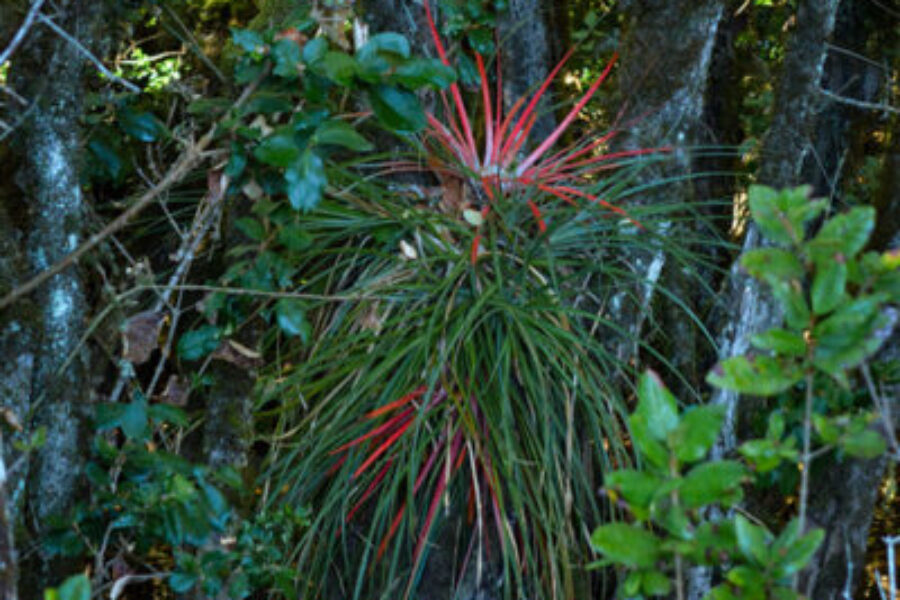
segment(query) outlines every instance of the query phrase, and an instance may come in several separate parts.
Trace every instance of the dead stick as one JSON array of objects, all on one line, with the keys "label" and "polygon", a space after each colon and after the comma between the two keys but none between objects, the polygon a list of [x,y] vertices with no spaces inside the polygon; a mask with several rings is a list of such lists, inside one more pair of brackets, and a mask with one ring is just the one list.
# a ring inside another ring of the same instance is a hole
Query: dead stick
[{"label": "dead stick", "polygon": [[[153,202],[155,198],[179,181],[195,165],[214,138],[218,126],[218,122],[196,143],[189,146],[184,153],[161,181],[141,195],[133,205],[76,249],[49,268],[41,272],[0,299],[0,310],[33,291],[50,278],[60,273],[77,261],[85,254],[101,243],[104,239],[123,228],[128,222]],[[267,69],[252,83],[244,91],[235,103],[233,109],[242,106],[267,74]]]}]

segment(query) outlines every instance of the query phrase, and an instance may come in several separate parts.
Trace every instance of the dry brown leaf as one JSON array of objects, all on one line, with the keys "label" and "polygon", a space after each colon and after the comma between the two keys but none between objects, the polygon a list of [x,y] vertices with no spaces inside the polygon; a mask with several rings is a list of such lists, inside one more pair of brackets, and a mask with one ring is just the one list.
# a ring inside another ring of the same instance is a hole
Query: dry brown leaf
[{"label": "dry brown leaf", "polygon": [[261,354],[240,344],[232,340],[227,340],[226,343],[221,344],[217,350],[212,354],[212,358],[225,361],[235,365],[243,369],[254,369],[260,367],[263,362]]},{"label": "dry brown leaf", "polygon": [[171,375],[168,380],[165,388],[159,398],[160,402],[174,406],[181,407],[186,406],[190,392],[190,383],[185,379],[175,375]]},{"label": "dry brown leaf", "polygon": [[161,329],[166,317],[164,313],[157,311],[144,311],[129,318],[124,324],[123,337],[123,358],[134,364],[141,364],[147,361],[155,349],[159,347],[159,337]]}]

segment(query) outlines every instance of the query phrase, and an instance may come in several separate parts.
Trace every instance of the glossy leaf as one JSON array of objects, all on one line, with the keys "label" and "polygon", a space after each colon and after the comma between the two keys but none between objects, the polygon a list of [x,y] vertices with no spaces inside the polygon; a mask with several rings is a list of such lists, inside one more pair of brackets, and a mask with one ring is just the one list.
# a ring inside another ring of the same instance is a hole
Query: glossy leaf
[{"label": "glossy leaf", "polygon": [[165,128],[159,120],[152,114],[148,112],[138,112],[126,107],[118,113],[118,123],[124,132],[142,142],[154,142],[165,134]]},{"label": "glossy leaf", "polygon": [[661,482],[660,478],[644,471],[624,469],[614,471],[607,476],[604,483],[605,487],[615,491],[627,502],[638,518],[645,519],[649,516],[647,512],[653,499],[659,490]]},{"label": "glossy leaf", "polygon": [[816,366],[826,372],[830,373],[857,366],[867,357],[877,351],[885,339],[875,334],[887,321],[887,317],[881,314],[881,307],[886,298],[882,295],[871,295],[857,298],[840,306],[825,320],[815,326],[812,333],[816,343],[813,361]]},{"label": "glossy leaf", "polygon": [[631,568],[650,568],[654,565],[660,553],[659,539],[651,533],[640,527],[623,523],[610,523],[596,529],[591,536],[591,543],[594,549],[610,560]]},{"label": "glossy leaf", "polygon": [[819,232],[808,244],[808,249],[810,253],[817,261],[850,259],[863,249],[874,227],[875,211],[873,207],[855,207],[848,212],[829,219],[823,226]]},{"label": "glossy leaf", "polygon": [[235,45],[250,53],[259,52],[263,49],[265,45],[261,35],[257,32],[251,29],[245,29],[231,28],[232,40]]},{"label": "glossy leaf", "polygon": [[291,205],[297,210],[308,212],[317,206],[321,200],[327,181],[323,160],[312,150],[308,149],[303,154],[301,158],[285,171],[285,179],[287,183],[287,192]]},{"label": "glossy leaf", "polygon": [[752,344],[757,348],[763,350],[771,350],[780,355],[787,356],[801,357],[806,355],[807,350],[807,346],[802,334],[782,329],[771,329],[763,333],[754,335],[752,339]]},{"label": "glossy leaf", "polygon": [[418,98],[411,92],[387,85],[378,85],[372,87],[369,91],[370,102],[377,117],[385,126],[399,133],[412,133],[422,130],[426,124],[426,117]]},{"label": "glossy leaf", "polygon": [[55,598],[59,600],[90,600],[91,596],[91,586],[90,581],[86,575],[81,574],[70,577],[55,591]]},{"label": "glossy leaf", "polygon": [[273,73],[278,76],[293,80],[297,78],[299,74],[299,68],[302,59],[300,46],[293,40],[286,37],[275,42],[272,47],[271,52],[272,57],[275,63]]},{"label": "glossy leaf", "polygon": [[852,433],[840,440],[840,447],[848,454],[856,458],[865,459],[872,459],[882,455],[886,451],[887,447],[884,438],[876,431],[869,429]]},{"label": "glossy leaf", "polygon": [[330,120],[324,122],[317,128],[314,136],[316,143],[320,144],[341,146],[350,150],[361,152],[366,152],[373,149],[373,145],[350,125],[344,121],[336,120]]},{"label": "glossy leaf", "polygon": [[802,224],[815,213],[815,208],[807,208],[810,188],[806,187],[778,191],[765,186],[751,185],[748,192],[749,205],[754,222],[758,225],[762,233],[769,239],[777,243],[790,244],[803,238]]},{"label": "glossy leaf", "polygon": [[749,560],[760,566],[767,566],[769,561],[769,545],[773,539],[772,534],[764,527],[755,525],[742,515],[738,514],[735,518],[735,530],[738,546],[742,554]]},{"label": "glossy leaf", "polygon": [[313,240],[311,236],[302,225],[292,223],[283,226],[279,228],[277,236],[278,241],[286,248],[291,251],[300,252],[308,249],[312,244]]},{"label": "glossy leaf", "polygon": [[305,63],[310,66],[315,66],[323,59],[328,51],[328,43],[324,37],[317,37],[305,43],[302,53],[302,58]]},{"label": "glossy leaf", "polygon": [[263,163],[279,167],[287,167],[297,162],[301,154],[301,149],[299,148],[292,131],[288,130],[283,130],[264,139],[254,150],[254,156]]},{"label": "glossy leaf", "polygon": [[[781,579],[789,577],[801,571],[808,563],[824,539],[824,529],[814,529],[798,539],[794,536],[785,544],[779,544],[784,533],[779,538],[773,546],[777,557],[774,574],[776,578]],[[793,533],[793,523],[799,523],[795,519],[785,533]]]},{"label": "glossy leaf", "polygon": [[358,66],[354,58],[344,52],[334,51],[328,51],[316,65],[327,77],[336,83],[343,86],[348,86],[352,84],[354,78],[358,71]]},{"label": "glossy leaf", "polygon": [[221,336],[222,332],[220,328],[213,325],[205,325],[197,329],[184,333],[179,340],[177,347],[178,356],[184,360],[197,360],[211,353],[217,349],[221,340]]},{"label": "glossy leaf", "polygon": [[287,298],[282,298],[276,304],[276,313],[278,325],[285,334],[292,337],[299,336],[303,343],[308,343],[312,329],[310,324],[306,318],[305,311],[305,306],[299,300]]},{"label": "glossy leaf", "polygon": [[742,266],[751,276],[767,282],[800,280],[804,275],[805,271],[802,264],[795,254],[785,249],[766,247],[748,251],[742,255],[740,261]]},{"label": "glossy leaf", "polygon": [[647,371],[641,377],[638,384],[638,405],[633,416],[643,419],[647,423],[650,434],[656,439],[661,441],[666,439],[667,435],[678,426],[679,420],[676,400],[659,378],[657,374],[651,371]]},{"label": "glossy leaf", "polygon": [[821,315],[827,313],[837,307],[844,297],[847,278],[847,265],[843,258],[837,257],[833,259],[820,261],[817,267],[811,290],[812,306],[815,315]]},{"label": "glossy leaf", "polygon": [[679,489],[679,495],[685,508],[692,509],[719,502],[728,505],[733,504],[742,497],[741,485],[746,477],[746,470],[743,465],[735,461],[724,460],[702,463],[695,467],[684,477],[684,481]]},{"label": "glossy leaf", "polygon": [[669,435],[669,444],[679,461],[686,462],[693,462],[701,460],[708,452],[718,437],[725,414],[725,407],[721,405],[707,405],[694,408],[683,415],[681,421],[675,430]]},{"label": "glossy leaf", "polygon": [[443,64],[439,60],[422,58],[409,61],[395,68],[392,73],[393,80],[413,90],[428,86],[437,89],[443,89],[456,82],[456,72],[451,68]]},{"label": "glossy leaf", "polygon": [[713,385],[742,393],[760,396],[771,396],[785,391],[803,379],[803,371],[799,366],[791,362],[781,361],[771,357],[763,356],[757,356],[750,360],[742,356],[728,359],[718,364],[707,376],[707,382]]}]

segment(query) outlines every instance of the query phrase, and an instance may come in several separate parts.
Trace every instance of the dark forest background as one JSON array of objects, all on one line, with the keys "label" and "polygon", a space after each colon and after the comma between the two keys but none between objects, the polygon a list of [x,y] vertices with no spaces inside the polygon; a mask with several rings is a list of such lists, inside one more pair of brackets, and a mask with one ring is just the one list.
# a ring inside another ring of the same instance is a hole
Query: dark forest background
[{"label": "dark forest background", "polygon": [[896,420],[900,386],[897,279],[900,214],[900,3],[890,0],[430,0],[3,0],[0,14],[0,598],[613,598],[896,598],[889,560],[899,531]]}]

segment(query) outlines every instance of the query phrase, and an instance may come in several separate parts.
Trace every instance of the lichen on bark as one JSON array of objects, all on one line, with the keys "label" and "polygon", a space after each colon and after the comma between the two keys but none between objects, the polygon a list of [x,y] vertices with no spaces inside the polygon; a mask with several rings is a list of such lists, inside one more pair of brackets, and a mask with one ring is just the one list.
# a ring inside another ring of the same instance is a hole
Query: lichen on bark
[{"label": "lichen on bark", "polygon": [[[84,207],[79,175],[79,125],[82,112],[84,57],[67,42],[47,28],[35,28],[13,58],[9,79],[18,94],[32,103],[16,142],[27,150],[18,179],[28,203],[26,255],[32,274],[48,268],[74,250],[82,236]],[[40,535],[46,526],[48,516],[65,511],[74,501],[83,459],[82,424],[88,398],[84,356],[80,344],[86,313],[84,286],[76,266],[51,278],[33,296],[38,315],[38,331],[34,346],[34,364],[31,383],[30,414],[23,416],[30,428],[46,427],[46,443],[32,455],[27,481],[27,522],[34,533]],[[97,46],[105,3],[85,0],[62,0],[56,4],[55,22],[88,48]],[[25,589],[37,596],[48,575],[56,571],[48,560],[40,559],[23,572],[30,577]]]}]

